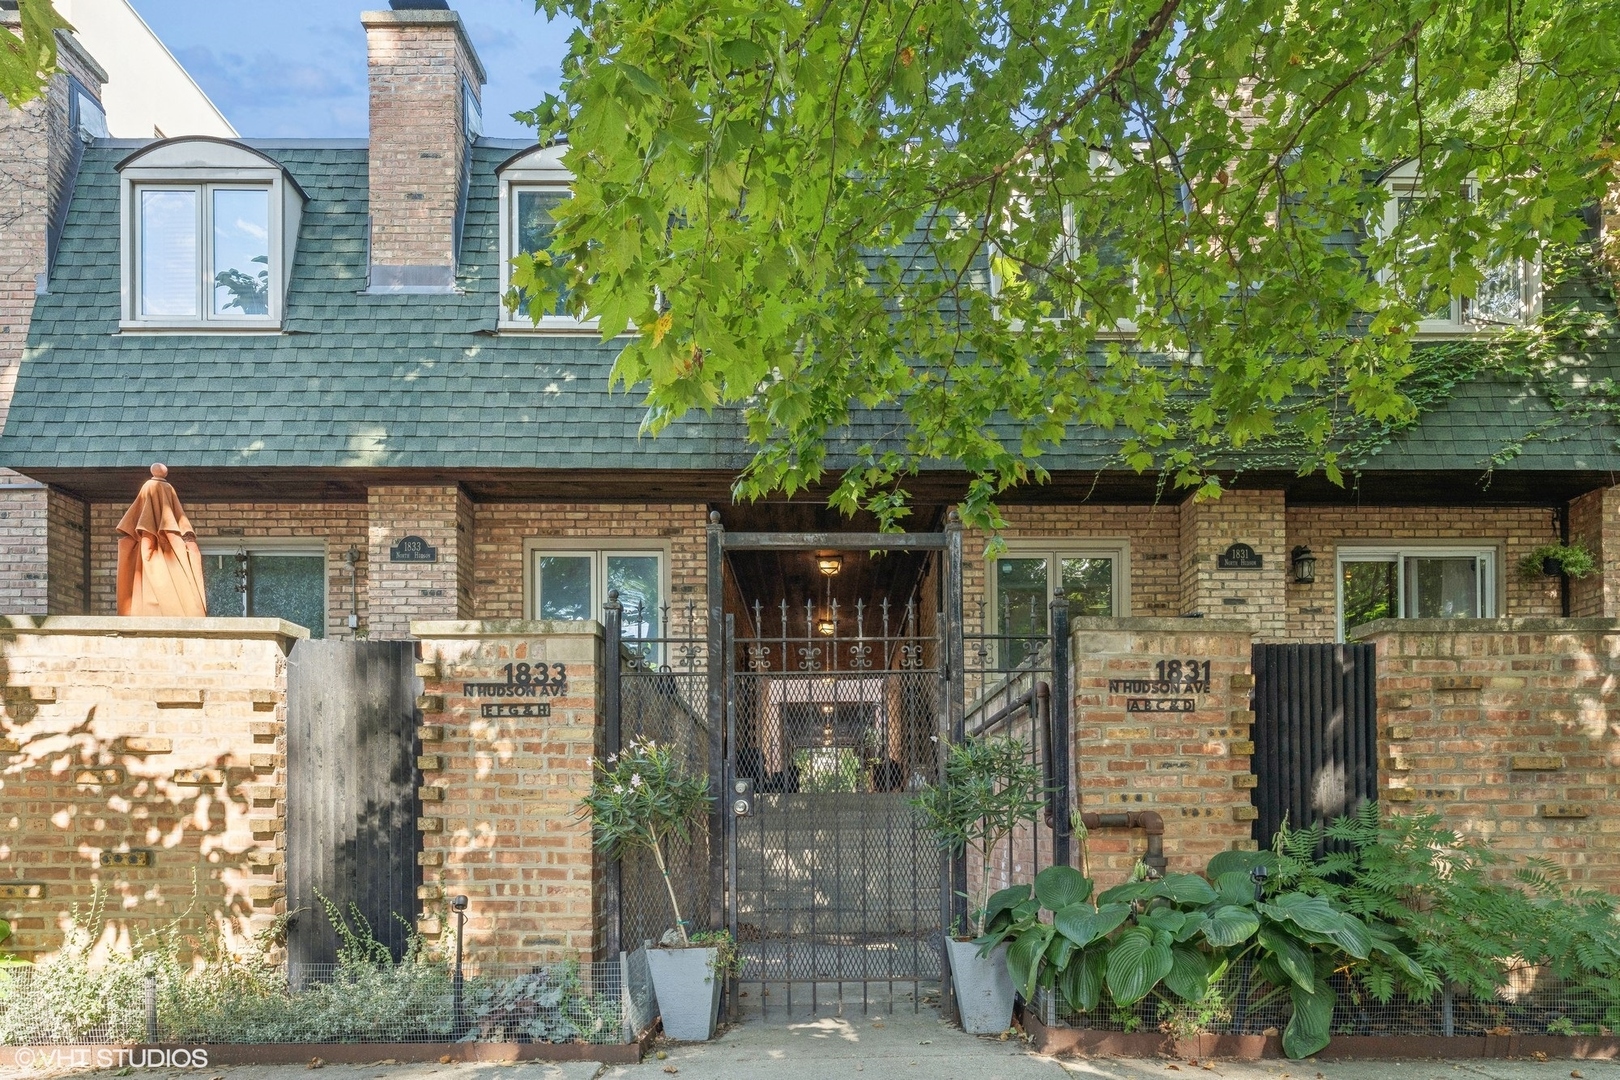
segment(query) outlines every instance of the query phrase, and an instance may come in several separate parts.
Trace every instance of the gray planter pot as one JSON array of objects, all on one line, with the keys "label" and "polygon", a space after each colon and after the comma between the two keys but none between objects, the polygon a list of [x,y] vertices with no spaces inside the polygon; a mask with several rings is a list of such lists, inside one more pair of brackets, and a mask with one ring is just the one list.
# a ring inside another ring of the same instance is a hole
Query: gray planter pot
[{"label": "gray planter pot", "polygon": [[965,1032],[972,1034],[998,1034],[1008,1029],[1011,1023],[1014,1000],[1014,989],[1006,966],[1007,942],[999,945],[983,958],[978,955],[980,946],[972,942],[947,939],[946,945],[961,1024]]},{"label": "gray planter pot", "polygon": [[693,947],[684,949],[652,948],[647,950],[649,969],[665,1034],[669,1038],[681,1041],[703,1041],[712,1037],[717,1022],[722,980],[714,976],[713,969],[718,949]]}]

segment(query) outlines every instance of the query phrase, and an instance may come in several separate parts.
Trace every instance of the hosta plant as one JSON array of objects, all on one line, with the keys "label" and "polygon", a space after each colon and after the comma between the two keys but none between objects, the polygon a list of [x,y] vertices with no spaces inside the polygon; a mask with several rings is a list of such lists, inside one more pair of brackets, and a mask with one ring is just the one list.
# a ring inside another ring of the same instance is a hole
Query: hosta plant
[{"label": "hosta plant", "polygon": [[1093,883],[1068,867],[1052,867],[1037,875],[1035,883],[1002,890],[988,900],[986,930],[980,940],[986,950],[1009,938],[1008,967],[1016,985],[1028,999],[1038,986],[1057,990],[1077,1010],[1092,1011],[1107,997],[1116,1008],[1128,1007],[1155,993],[1168,1003],[1203,1001],[1213,981],[1229,967],[1252,962],[1260,982],[1269,988],[1251,1009],[1286,992],[1294,1008],[1283,1033],[1284,1051],[1294,1058],[1314,1054],[1329,1042],[1335,995],[1327,980],[1336,971],[1352,970],[1375,956],[1402,969],[1411,980],[1421,981],[1425,973],[1397,947],[1391,935],[1378,931],[1323,897],[1292,890],[1259,897],[1250,873],[1270,853],[1226,852],[1211,860],[1205,876],[1173,873],[1156,880],[1134,880],[1092,896]]}]

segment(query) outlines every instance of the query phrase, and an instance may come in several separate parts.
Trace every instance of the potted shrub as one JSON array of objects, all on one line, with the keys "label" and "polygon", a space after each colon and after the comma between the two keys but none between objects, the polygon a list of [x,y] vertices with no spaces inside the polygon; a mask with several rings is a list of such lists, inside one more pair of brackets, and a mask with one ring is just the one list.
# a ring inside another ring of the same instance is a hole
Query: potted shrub
[{"label": "potted shrub", "polygon": [[666,1035],[676,1040],[699,1041],[711,1038],[717,1021],[722,977],[737,962],[727,934],[689,934],[669,872],[667,842],[671,836],[687,839],[693,822],[709,808],[708,778],[686,774],[673,748],[643,738],[596,766],[591,792],[582,801],[582,815],[590,819],[597,846],[610,858],[619,858],[625,850],[644,849],[651,852],[667,888],[674,924],[659,946],[649,950],[649,968]]},{"label": "potted shrub", "polygon": [[1597,565],[1594,557],[1579,540],[1569,544],[1551,543],[1538,546],[1520,560],[1520,571],[1526,578],[1533,578],[1539,574],[1554,577],[1561,575],[1574,579],[1580,579],[1597,572]]},{"label": "potted shrub", "polygon": [[1041,778],[1025,744],[1015,739],[973,739],[949,748],[941,783],[924,788],[914,801],[930,831],[953,856],[972,850],[981,855],[982,867],[978,883],[970,883],[971,926],[964,935],[961,927],[946,928],[945,944],[963,1030],[975,1035],[1004,1032],[1010,1024],[1015,995],[1007,964],[1007,945],[999,941],[981,941],[985,934],[992,865],[996,847],[1011,836],[1020,825],[1034,822],[1043,809]]}]

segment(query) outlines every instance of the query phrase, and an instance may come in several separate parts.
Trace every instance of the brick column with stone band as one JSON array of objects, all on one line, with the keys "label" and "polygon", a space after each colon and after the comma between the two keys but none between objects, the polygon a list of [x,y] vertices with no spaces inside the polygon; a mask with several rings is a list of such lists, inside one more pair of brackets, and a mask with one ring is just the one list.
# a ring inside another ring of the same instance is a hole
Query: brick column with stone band
[{"label": "brick column with stone band", "polygon": [[1620,891],[1620,619],[1513,618],[1493,620],[1383,620],[1355,629],[1353,636],[1375,644],[1378,660],[1378,740],[1380,800],[1388,810],[1403,813],[1437,811],[1449,828],[1487,841],[1508,860],[1493,872],[1506,880],[1532,856],[1546,857],[1566,869],[1574,885]]},{"label": "brick column with stone band", "polygon": [[420,931],[430,941],[451,930],[449,897],[468,896],[467,953],[484,961],[534,962],[597,957],[601,946],[601,909],[605,864],[593,848],[589,825],[577,816],[581,798],[588,792],[600,734],[602,628],[598,622],[477,621],[415,623],[409,629],[420,641],[422,776]]},{"label": "brick column with stone band", "polygon": [[[1256,780],[1250,769],[1252,714],[1251,629],[1235,620],[1145,618],[1120,620],[1083,618],[1074,621],[1071,645],[1073,680],[1073,731],[1076,810],[1104,813],[1156,811],[1164,822],[1163,848],[1170,872],[1198,871],[1218,851],[1254,848],[1251,822],[1258,816],[1249,796]],[[1102,829],[1088,837],[1090,871],[1101,889],[1124,880],[1146,848],[1141,830]]]}]

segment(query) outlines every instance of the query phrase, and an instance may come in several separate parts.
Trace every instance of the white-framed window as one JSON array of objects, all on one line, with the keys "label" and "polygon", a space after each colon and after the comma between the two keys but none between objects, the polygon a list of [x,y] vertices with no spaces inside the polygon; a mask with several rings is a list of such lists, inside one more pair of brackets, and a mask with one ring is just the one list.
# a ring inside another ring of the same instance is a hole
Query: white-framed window
[{"label": "white-framed window", "polygon": [[220,331],[279,329],[304,196],[277,162],[245,146],[225,140],[192,138],[158,142],[121,162],[121,330]]},{"label": "white-framed window", "polygon": [[226,540],[201,540],[208,614],[212,617],[243,617],[280,618],[307,628],[312,638],[322,638],[326,635],[328,590],[325,542],[319,541],[297,541],[289,543],[248,539],[232,543]]},{"label": "white-framed window", "polygon": [[988,593],[987,631],[999,637],[1010,639],[1002,644],[1007,650],[1006,662],[1014,664],[1029,651],[1030,643],[1019,639],[1044,637],[1050,630],[1049,606],[1055,600],[1066,599],[1070,618],[1089,617],[1122,617],[1129,614],[1128,546],[1123,540],[1066,544],[1009,541],[1006,552],[987,563]]},{"label": "white-framed window", "polygon": [[[1474,333],[1523,324],[1540,313],[1540,261],[1513,257],[1484,268],[1482,280],[1473,295],[1464,296],[1441,292],[1410,298],[1420,315],[1419,335],[1449,335]],[[1387,197],[1380,225],[1383,236],[1395,239],[1403,256],[1424,257],[1432,244],[1407,224],[1430,196],[1413,161],[1394,170],[1384,181]],[[1477,197],[1477,186],[1470,180],[1462,193],[1469,201]]]},{"label": "white-framed window", "polygon": [[1337,550],[1336,597],[1337,620],[1340,638],[1357,626],[1383,618],[1493,618],[1497,610],[1497,547],[1484,545],[1442,546],[1435,545],[1369,546],[1342,546]]},{"label": "white-framed window", "polygon": [[499,167],[499,201],[500,329],[514,331],[569,332],[599,332],[597,319],[580,319],[569,313],[567,293],[558,297],[555,305],[536,325],[524,305],[509,311],[504,300],[510,288],[511,260],[518,254],[549,250],[555,227],[554,208],[569,198],[573,176],[560,162],[566,147],[548,146],[525,152]]},{"label": "white-framed window", "polygon": [[633,540],[622,546],[593,546],[589,540],[556,542],[532,541],[528,544],[528,612],[531,619],[571,621],[600,620],[610,592],[616,592],[623,607],[622,636],[625,641],[644,640],[663,636],[664,607],[668,598],[667,552]]}]

